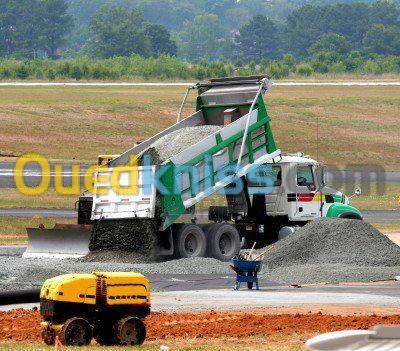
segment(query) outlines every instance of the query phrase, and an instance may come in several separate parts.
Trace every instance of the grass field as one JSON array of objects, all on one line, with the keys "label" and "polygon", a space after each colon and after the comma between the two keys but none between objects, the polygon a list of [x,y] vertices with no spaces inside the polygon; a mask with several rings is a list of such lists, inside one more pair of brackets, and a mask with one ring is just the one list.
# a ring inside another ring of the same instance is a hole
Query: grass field
[{"label": "grass field", "polygon": [[[146,138],[174,123],[184,90],[184,87],[0,87],[0,153],[17,155],[34,151],[53,159],[95,160],[99,153],[121,153],[135,142]],[[271,93],[266,99],[273,120],[272,124],[277,144],[285,152],[303,151],[324,162],[343,166],[347,164],[379,164],[391,170],[400,170],[398,113],[400,106],[400,87],[277,87],[272,88]],[[187,106],[187,112],[194,110],[194,93]]]},{"label": "grass field", "polygon": [[[108,347],[93,345],[89,347],[68,347],[68,351],[124,351],[128,350],[137,351],[154,351],[159,350],[162,345],[167,346],[174,351],[234,351],[238,350],[243,351],[304,351],[308,349],[304,346],[305,341],[315,334],[305,333],[307,334],[277,335],[256,336],[240,338],[213,338],[205,340],[203,339],[184,339],[176,340],[154,341],[147,342],[141,347]],[[47,351],[54,350],[54,347],[47,347],[43,344],[39,342],[34,343],[0,342],[0,350],[25,351]]]},{"label": "grass field", "polygon": [[47,228],[52,228],[57,223],[62,223],[71,224],[76,223],[76,220],[70,219],[62,219],[42,218],[38,217],[34,218],[26,218],[4,217],[0,217],[0,245],[21,245],[27,243],[27,239],[26,228],[28,227],[37,228],[41,223]]}]

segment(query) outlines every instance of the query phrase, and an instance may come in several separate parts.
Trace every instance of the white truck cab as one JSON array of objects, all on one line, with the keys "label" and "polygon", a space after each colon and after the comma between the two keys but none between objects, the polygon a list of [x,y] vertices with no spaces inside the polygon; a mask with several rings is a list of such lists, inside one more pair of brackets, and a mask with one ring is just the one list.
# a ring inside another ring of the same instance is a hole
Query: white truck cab
[{"label": "white truck cab", "polygon": [[[272,185],[268,187],[268,191],[265,195],[266,216],[287,216],[290,222],[306,222],[319,217],[332,217],[361,218],[361,213],[353,207],[349,206],[349,199],[340,192],[326,186],[325,183],[325,167],[318,164],[319,163],[315,160],[300,153],[293,155],[283,155],[280,160],[274,163],[268,164],[270,167],[266,168]],[[249,194],[257,193],[257,188],[262,185],[248,182]],[[337,206],[336,211],[330,210],[332,205]],[[250,195],[251,202],[253,202],[254,195]]]}]

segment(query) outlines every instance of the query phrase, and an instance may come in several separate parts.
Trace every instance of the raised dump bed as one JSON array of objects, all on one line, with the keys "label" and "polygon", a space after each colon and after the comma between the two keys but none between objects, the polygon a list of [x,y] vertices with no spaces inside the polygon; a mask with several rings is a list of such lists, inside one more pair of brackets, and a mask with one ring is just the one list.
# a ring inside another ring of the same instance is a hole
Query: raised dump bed
[{"label": "raised dump bed", "polygon": [[[268,91],[270,83],[266,77],[247,77],[249,78],[218,79],[189,88],[198,91],[196,112],[184,119],[180,119],[188,93],[182,104],[177,123],[128,150],[102,167],[96,175],[93,198],[80,198],[79,215],[81,224],[92,224],[92,230],[70,227],[61,231],[56,229],[48,233],[39,230],[29,232],[29,247],[24,257],[74,257],[84,255],[86,244],[91,251],[116,251],[116,258],[120,251],[136,252],[146,256],[172,255],[179,257],[209,256],[228,261],[239,251],[241,238],[236,224],[213,223],[208,225],[197,224],[193,215],[189,224],[179,220],[184,213],[193,213],[196,204],[221,189],[230,187],[234,176],[241,177],[247,174],[253,165],[268,163],[280,159],[280,151],[276,147],[270,126],[270,121],[262,95]],[[243,193],[230,199],[234,215],[248,212],[248,196]],[[91,218],[88,222],[86,207],[92,200]],[[139,166],[131,166],[132,156],[138,157]],[[72,245],[67,244],[75,238],[77,242]],[[150,154],[152,161],[145,160]],[[156,185],[154,179],[160,180]],[[157,123],[156,116],[153,123]]]},{"label": "raised dump bed", "polygon": [[[232,176],[244,176],[252,165],[263,164],[280,156],[280,150],[276,148],[270,125],[270,120],[262,96],[269,88],[269,81],[265,79],[245,79],[243,80],[214,80],[207,84],[200,84],[196,86],[199,93],[197,100],[197,111],[193,114],[129,150],[110,163],[110,167],[99,172],[95,184],[92,219],[97,220],[140,218],[153,218],[160,219],[160,230],[165,230],[190,208],[217,191],[229,185],[232,181]],[[130,156],[137,155],[141,161],[144,154],[154,155],[152,148],[160,139],[164,139],[167,146],[172,139],[167,137],[181,131],[196,132],[196,127],[200,128],[204,126],[211,126],[209,135],[198,139],[192,135],[193,144],[185,148],[177,146],[178,152],[157,165],[142,165],[137,169],[138,177],[133,180],[127,173],[120,175],[119,186],[126,188],[136,182],[138,189],[137,194],[129,195],[128,193],[118,194],[111,185],[112,175],[117,166],[129,166]],[[157,188],[152,181],[157,171],[163,174],[159,177],[161,182]]]}]

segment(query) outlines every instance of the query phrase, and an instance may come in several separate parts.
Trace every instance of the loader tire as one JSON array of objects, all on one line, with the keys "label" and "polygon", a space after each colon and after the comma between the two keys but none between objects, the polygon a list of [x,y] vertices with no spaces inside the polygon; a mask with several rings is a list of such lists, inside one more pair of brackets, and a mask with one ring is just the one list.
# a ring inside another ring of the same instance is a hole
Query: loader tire
[{"label": "loader tire", "polygon": [[60,332],[59,338],[61,343],[66,346],[84,346],[89,345],[91,341],[93,336],[93,332],[92,328],[89,323],[85,319],[81,318],[69,318],[64,324]]},{"label": "loader tire", "polygon": [[127,317],[120,320],[116,325],[114,330],[115,332],[115,338],[117,341],[117,345],[126,346],[135,346],[142,345],[145,340],[146,336],[146,327],[142,320],[136,317]]},{"label": "loader tire", "polygon": [[208,255],[221,261],[226,262],[230,260],[239,253],[241,244],[240,240],[240,236],[236,228],[231,225],[227,224],[216,224],[209,226],[206,235],[207,239],[207,243]]},{"label": "loader tire", "polygon": [[174,256],[177,258],[205,257],[206,253],[207,245],[206,237],[204,231],[198,226],[194,224],[183,224],[174,227]]}]

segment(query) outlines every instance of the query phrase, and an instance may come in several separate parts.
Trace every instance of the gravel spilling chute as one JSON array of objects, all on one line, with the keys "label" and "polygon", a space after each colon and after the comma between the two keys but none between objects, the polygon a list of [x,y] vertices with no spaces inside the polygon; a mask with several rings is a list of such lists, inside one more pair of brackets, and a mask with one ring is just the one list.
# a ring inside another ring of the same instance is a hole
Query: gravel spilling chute
[{"label": "gravel spilling chute", "polygon": [[202,125],[204,126],[187,127],[175,130],[157,140],[139,155],[139,165],[143,160],[144,155],[149,155],[151,158],[153,166],[161,164],[170,158],[176,155],[221,129],[221,126],[209,125]]},{"label": "gravel spilling chute", "polygon": [[[120,258],[120,252],[127,251],[138,253],[137,260],[152,259],[156,258],[155,246],[158,223],[157,219],[129,219],[125,220],[108,220],[96,221],[93,226],[89,248],[91,252],[96,250],[96,254],[89,254],[88,260],[92,260],[95,258],[100,261],[113,261],[113,253],[117,262]],[[160,138],[139,155],[139,165],[143,160],[144,155],[150,155],[153,164],[158,165],[217,131],[221,128],[220,126],[204,125],[206,126],[187,127],[176,130]],[[136,257],[132,257],[133,253],[130,257],[135,263]],[[155,213],[159,213],[158,209]]]},{"label": "gravel spilling chute", "polygon": [[347,282],[365,282],[394,279],[400,272],[400,247],[391,241],[371,225],[363,221],[357,220],[324,218],[316,220],[299,229],[293,234],[269,247],[265,260],[265,264],[268,268],[270,279],[288,283]]}]

